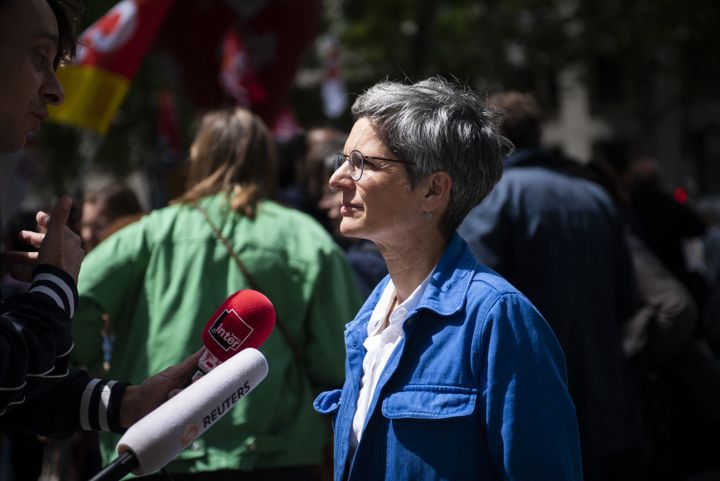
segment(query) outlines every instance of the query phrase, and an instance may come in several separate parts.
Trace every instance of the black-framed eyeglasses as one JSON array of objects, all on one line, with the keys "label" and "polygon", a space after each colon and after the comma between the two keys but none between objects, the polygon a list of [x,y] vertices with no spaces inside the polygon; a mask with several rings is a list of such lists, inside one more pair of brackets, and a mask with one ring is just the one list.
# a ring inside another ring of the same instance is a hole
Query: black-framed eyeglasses
[{"label": "black-framed eyeglasses", "polygon": [[338,152],[335,159],[334,166],[336,172],[344,163],[347,159],[352,170],[352,174],[351,176],[353,180],[357,181],[361,179],[365,162],[366,159],[373,160],[381,160],[406,164],[414,164],[414,162],[397,159],[393,159],[381,157],[364,155],[359,150],[352,150],[349,155],[343,154],[342,152]]}]

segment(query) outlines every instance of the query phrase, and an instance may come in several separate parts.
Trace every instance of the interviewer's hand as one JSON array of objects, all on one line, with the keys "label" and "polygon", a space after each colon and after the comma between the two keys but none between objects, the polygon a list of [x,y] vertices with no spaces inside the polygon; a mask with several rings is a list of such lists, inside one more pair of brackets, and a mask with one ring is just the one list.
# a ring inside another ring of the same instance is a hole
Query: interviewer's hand
[{"label": "interviewer's hand", "polygon": [[120,414],[120,424],[122,428],[127,428],[155,409],[168,399],[169,394],[173,391],[182,388],[188,378],[195,372],[202,349],[178,364],[170,367],[147,379],[138,386],[128,386],[121,401]]},{"label": "interviewer's hand", "polygon": [[38,249],[38,252],[25,252],[9,251],[5,253],[6,260],[11,267],[11,273],[16,279],[24,281],[31,281],[31,273],[34,266],[40,264],[48,264],[61,269],[69,274],[76,283],[84,253],[81,247],[80,237],[71,230],[66,224],[72,205],[72,198],[63,195],[58,201],[49,215],[42,211],[36,213],[37,231],[21,231],[19,235],[23,242]]}]

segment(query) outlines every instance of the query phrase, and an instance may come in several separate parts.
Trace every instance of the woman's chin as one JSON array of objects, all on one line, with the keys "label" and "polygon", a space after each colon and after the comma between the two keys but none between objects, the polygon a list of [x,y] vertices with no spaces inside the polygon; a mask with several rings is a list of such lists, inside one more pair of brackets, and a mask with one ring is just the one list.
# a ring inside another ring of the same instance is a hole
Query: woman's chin
[{"label": "woman's chin", "polygon": [[362,238],[362,231],[361,227],[358,222],[354,219],[347,218],[343,218],[340,224],[339,229],[341,234],[346,237],[351,238]]}]

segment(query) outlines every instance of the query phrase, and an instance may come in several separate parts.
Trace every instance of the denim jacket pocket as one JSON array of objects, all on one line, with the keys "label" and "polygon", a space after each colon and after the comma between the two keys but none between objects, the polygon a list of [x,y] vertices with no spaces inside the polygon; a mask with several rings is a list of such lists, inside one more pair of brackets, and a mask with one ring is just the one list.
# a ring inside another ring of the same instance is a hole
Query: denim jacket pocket
[{"label": "denim jacket pocket", "polygon": [[319,394],[316,398],[313,404],[315,411],[323,415],[330,415],[331,417],[330,421],[332,431],[335,432],[335,421],[341,402],[342,389],[333,389],[335,390],[326,391]]},{"label": "denim jacket pocket", "polygon": [[313,404],[315,410],[319,413],[324,415],[336,413],[340,406],[342,389],[335,389],[333,390],[323,392],[318,395]]},{"label": "denim jacket pocket", "polygon": [[381,412],[386,419],[444,419],[471,415],[475,409],[478,391],[474,388],[442,385],[413,385],[403,387],[401,391],[390,393],[382,403]]},{"label": "denim jacket pocket", "polygon": [[386,458],[384,470],[385,479],[410,479],[420,481],[480,479],[467,462],[468,452],[477,453],[478,426],[476,409],[478,393],[476,388],[428,384],[402,386],[399,391],[389,392],[381,404],[382,418],[387,424],[384,430],[380,430],[374,444],[383,452],[393,454]]}]

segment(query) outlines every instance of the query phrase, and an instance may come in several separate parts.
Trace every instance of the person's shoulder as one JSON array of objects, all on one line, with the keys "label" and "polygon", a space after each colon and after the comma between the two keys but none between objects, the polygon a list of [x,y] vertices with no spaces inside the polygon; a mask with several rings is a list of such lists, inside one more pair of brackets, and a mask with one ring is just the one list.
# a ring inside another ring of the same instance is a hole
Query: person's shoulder
[{"label": "person's shoulder", "polygon": [[551,201],[555,207],[567,207],[586,208],[594,206],[610,210],[615,210],[614,203],[610,195],[604,188],[593,181],[571,172],[543,167],[511,168],[503,175],[507,188],[521,190],[524,194],[523,198],[535,205],[539,199],[546,201]]},{"label": "person's shoulder", "polygon": [[532,305],[524,294],[517,289],[513,284],[500,274],[488,267],[478,262],[474,267],[467,291],[467,303],[469,308],[476,308],[481,307],[488,310],[499,303],[509,302]]},{"label": "person's shoulder", "polygon": [[538,198],[542,199],[546,197],[549,192],[555,192],[564,193],[572,183],[566,176],[546,167],[533,165],[529,166],[514,167],[506,169],[498,182],[487,196],[522,204],[527,203],[536,204]]},{"label": "person's shoulder", "polygon": [[487,332],[488,326],[500,323],[511,329],[515,329],[514,325],[532,326],[531,330],[535,331],[547,329],[546,322],[537,308],[527,297],[504,278],[488,269],[487,271],[481,271],[476,274],[468,291],[467,302],[467,312],[478,320],[475,325],[478,334]]},{"label": "person's shoulder", "polygon": [[469,298],[473,297],[486,301],[489,299],[496,300],[501,297],[507,295],[516,295],[521,293],[508,280],[493,270],[481,264],[478,264],[473,275],[469,290]]},{"label": "person's shoulder", "polygon": [[185,235],[196,230],[192,228],[191,219],[193,209],[190,206],[181,204],[173,204],[168,206],[163,207],[152,210],[133,223],[118,231],[117,234],[123,234],[130,237],[141,237],[148,241],[152,242],[165,237],[171,236],[173,231],[180,229]]},{"label": "person's shoulder", "polygon": [[346,254],[322,225],[312,217],[305,213],[269,200],[265,200],[258,205],[256,217],[247,233],[258,248],[267,251],[279,252],[288,259],[299,265],[315,267],[305,267],[314,270],[324,266],[326,262],[340,262],[347,263]]}]

